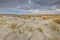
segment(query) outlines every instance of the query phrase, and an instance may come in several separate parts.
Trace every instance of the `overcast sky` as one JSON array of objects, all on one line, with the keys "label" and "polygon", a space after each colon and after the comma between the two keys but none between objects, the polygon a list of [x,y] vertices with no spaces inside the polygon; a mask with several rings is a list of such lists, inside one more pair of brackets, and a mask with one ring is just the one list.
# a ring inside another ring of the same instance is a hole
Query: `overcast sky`
[{"label": "overcast sky", "polygon": [[[19,12],[19,13],[24,11],[25,13],[25,10],[51,10],[60,9],[60,0],[0,0],[0,13],[1,11],[5,12],[13,12],[11,11],[17,12],[15,11]],[[6,11],[6,10],[7,10],[8,11]]]}]

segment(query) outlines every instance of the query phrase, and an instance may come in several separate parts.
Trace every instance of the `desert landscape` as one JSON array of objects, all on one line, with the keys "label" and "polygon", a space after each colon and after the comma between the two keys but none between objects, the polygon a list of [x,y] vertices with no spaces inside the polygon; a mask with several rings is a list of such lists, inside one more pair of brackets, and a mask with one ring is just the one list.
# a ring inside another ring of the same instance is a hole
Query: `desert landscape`
[{"label": "desert landscape", "polygon": [[0,40],[60,40],[60,14],[0,14]]}]

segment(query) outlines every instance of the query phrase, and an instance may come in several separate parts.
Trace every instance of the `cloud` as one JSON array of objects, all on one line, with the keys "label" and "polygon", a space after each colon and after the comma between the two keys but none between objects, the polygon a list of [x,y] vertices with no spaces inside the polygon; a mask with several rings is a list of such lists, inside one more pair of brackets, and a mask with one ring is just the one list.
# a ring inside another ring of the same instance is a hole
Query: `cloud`
[{"label": "cloud", "polygon": [[60,9],[60,0],[0,0],[0,12],[11,13],[20,13],[24,12],[22,13],[27,12],[27,13],[30,12],[40,12],[44,11],[42,12],[48,11],[49,13],[49,11],[53,12],[50,10],[54,10],[54,12],[57,11],[55,12],[60,12],[55,10],[58,9]]},{"label": "cloud", "polygon": [[60,4],[60,0],[0,0],[0,7],[6,7],[10,8],[11,6],[11,8],[19,6],[22,8],[26,7],[26,5],[30,6],[30,8],[34,8],[32,7],[39,8],[40,6],[44,6],[42,7],[47,6],[47,7],[50,6],[54,6],[54,5],[58,7]]}]

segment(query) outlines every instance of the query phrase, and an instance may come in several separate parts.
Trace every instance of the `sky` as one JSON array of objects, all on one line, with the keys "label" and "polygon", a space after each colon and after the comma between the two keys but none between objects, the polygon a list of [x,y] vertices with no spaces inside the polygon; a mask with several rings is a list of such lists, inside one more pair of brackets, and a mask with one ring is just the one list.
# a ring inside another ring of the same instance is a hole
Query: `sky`
[{"label": "sky", "polygon": [[37,13],[46,12],[48,13],[48,12],[52,13],[50,12],[55,13],[60,13],[60,0],[0,0],[0,13],[34,13],[39,12]]}]

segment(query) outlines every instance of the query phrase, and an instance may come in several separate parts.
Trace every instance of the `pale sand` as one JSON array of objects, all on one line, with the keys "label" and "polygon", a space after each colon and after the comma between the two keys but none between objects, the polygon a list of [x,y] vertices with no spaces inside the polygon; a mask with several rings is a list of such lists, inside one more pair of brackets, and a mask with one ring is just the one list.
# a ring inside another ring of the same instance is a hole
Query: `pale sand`
[{"label": "pale sand", "polygon": [[60,40],[60,15],[50,14],[18,14],[20,15],[12,14],[0,14],[0,40]]}]

